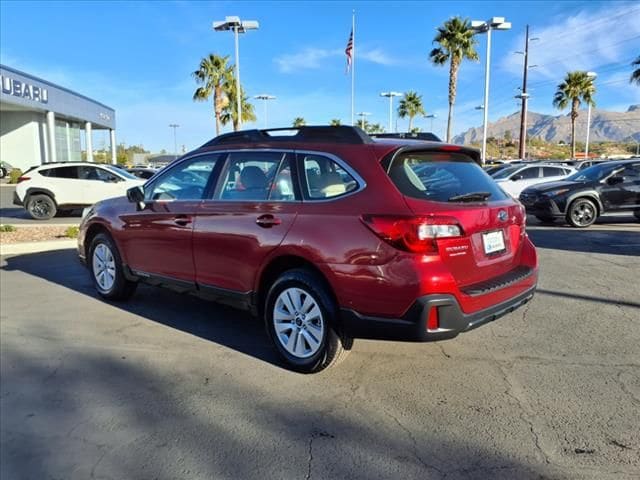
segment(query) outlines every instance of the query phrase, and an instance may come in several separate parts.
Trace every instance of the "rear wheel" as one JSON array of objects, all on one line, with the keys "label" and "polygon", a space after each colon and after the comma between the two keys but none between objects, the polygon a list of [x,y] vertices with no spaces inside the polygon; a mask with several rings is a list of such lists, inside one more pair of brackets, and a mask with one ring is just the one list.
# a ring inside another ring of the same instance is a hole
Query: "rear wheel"
[{"label": "rear wheel", "polygon": [[283,273],[270,288],[265,305],[265,319],[268,332],[277,350],[286,363],[295,370],[305,373],[315,373],[330,367],[340,362],[352,347],[353,340],[340,334],[338,328],[337,307],[324,281],[311,271],[303,269],[295,269]]},{"label": "rear wheel", "polygon": [[598,211],[594,202],[588,199],[583,198],[573,201],[569,207],[566,217],[566,221],[571,225],[578,228],[583,228],[592,225],[596,220],[598,216]]},{"label": "rear wheel", "polygon": [[7,171],[4,167],[0,167],[0,179],[2,179],[6,177],[8,172]]},{"label": "rear wheel", "polygon": [[27,210],[32,217],[37,220],[48,220],[52,218],[56,215],[57,209],[55,202],[51,197],[45,194],[37,194],[29,196],[26,206]]},{"label": "rear wheel", "polygon": [[90,250],[89,265],[95,288],[102,297],[111,300],[126,300],[134,293],[137,286],[137,282],[130,281],[125,277],[123,264],[118,250],[111,237],[103,233],[95,236],[91,243]]}]

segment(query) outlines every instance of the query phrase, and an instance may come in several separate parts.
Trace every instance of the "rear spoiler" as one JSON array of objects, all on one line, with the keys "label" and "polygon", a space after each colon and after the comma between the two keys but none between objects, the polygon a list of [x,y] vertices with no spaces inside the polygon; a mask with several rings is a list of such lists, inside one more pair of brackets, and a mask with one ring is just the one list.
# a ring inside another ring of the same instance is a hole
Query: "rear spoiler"
[{"label": "rear spoiler", "polygon": [[481,153],[479,149],[457,145],[447,144],[423,144],[421,145],[418,144],[414,145],[408,145],[402,146],[393,152],[384,159],[382,163],[383,166],[388,173],[393,161],[398,155],[409,152],[431,152],[435,153],[450,152],[465,155],[472,159],[478,165],[482,166]]}]

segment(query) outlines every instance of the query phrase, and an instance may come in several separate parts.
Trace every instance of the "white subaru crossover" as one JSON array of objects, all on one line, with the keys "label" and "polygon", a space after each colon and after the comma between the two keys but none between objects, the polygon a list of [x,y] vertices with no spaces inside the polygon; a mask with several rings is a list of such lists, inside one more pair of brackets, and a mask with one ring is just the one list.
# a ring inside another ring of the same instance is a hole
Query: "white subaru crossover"
[{"label": "white subaru crossover", "polygon": [[112,165],[83,162],[66,162],[62,163],[51,163],[29,169],[19,178],[14,195],[13,203],[24,207],[35,220],[47,220],[58,214],[63,214],[75,209],[86,207],[102,200],[115,197],[124,196],[129,188],[143,184],[144,181],[119,168]]}]

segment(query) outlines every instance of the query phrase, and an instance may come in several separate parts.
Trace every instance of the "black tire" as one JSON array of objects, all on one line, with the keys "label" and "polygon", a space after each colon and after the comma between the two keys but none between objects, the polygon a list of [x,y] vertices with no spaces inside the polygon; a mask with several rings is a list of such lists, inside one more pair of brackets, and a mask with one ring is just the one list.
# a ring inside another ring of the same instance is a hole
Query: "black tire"
[{"label": "black tire", "polygon": [[635,212],[634,210],[634,215],[637,220],[640,221],[640,210],[636,210]]},{"label": "black tire", "polygon": [[48,220],[54,217],[57,211],[57,207],[54,200],[49,196],[45,194],[36,194],[29,196],[25,207],[33,219],[40,220]]},{"label": "black tire", "polygon": [[0,179],[2,179],[6,177],[8,172],[2,167],[0,167]]},{"label": "black tire", "polygon": [[[94,237],[91,243],[87,260],[87,264],[89,268],[94,285],[99,295],[108,300],[127,300],[132,296],[137,287],[137,282],[128,280],[124,274],[124,269],[120,254],[115,243],[109,235],[101,233]],[[94,253],[99,246],[105,246],[112,253],[115,273],[113,283],[105,289],[98,281],[94,267]]]},{"label": "black tire", "polygon": [[578,228],[584,228],[588,227],[594,223],[598,217],[598,210],[596,205],[591,199],[581,198],[573,201],[568,208],[566,216],[566,221],[572,226]]},{"label": "black tire", "polygon": [[540,222],[545,223],[554,223],[554,218],[551,216],[535,215],[535,216]]},{"label": "black tire", "polygon": [[[267,295],[264,308],[264,317],[267,330],[280,356],[293,370],[303,373],[316,373],[340,363],[352,348],[353,339],[342,335],[339,328],[338,308],[325,281],[312,271],[305,269],[294,269],[285,272],[274,282]],[[274,319],[274,311],[276,303],[281,293],[290,288],[298,289],[311,296],[321,311],[323,326],[323,333],[317,352],[307,358],[302,358],[292,355],[283,345],[277,334]]]}]

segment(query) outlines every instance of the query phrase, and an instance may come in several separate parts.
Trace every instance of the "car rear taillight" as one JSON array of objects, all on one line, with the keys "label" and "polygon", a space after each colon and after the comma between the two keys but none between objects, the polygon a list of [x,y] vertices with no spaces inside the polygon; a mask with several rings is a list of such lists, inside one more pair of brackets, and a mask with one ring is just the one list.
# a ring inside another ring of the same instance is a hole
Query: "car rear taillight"
[{"label": "car rear taillight", "polygon": [[455,218],[441,216],[419,217],[405,217],[381,215],[363,215],[362,220],[373,232],[388,243],[397,248],[414,253],[431,254],[438,252],[437,239],[442,238],[458,237],[462,236],[462,230]]},{"label": "car rear taillight", "polygon": [[31,179],[31,177],[23,176],[22,176],[17,179],[17,183],[22,183],[20,182],[26,181]]}]

